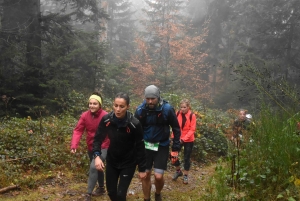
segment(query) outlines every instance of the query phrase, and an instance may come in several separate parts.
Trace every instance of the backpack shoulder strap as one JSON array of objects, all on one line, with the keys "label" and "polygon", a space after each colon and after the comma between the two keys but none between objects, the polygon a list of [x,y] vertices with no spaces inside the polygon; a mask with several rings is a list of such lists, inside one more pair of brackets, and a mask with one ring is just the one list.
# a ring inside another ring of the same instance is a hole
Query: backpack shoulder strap
[{"label": "backpack shoulder strap", "polygon": [[190,123],[192,120],[192,115],[195,113],[191,112],[190,115]]},{"label": "backpack shoulder strap", "polygon": [[[192,121],[192,117],[194,113],[192,111],[190,114],[189,120],[190,118],[190,123]],[[177,111],[177,112],[176,114],[177,118],[180,113],[180,111]]]},{"label": "backpack shoulder strap", "polygon": [[104,118],[104,122],[106,127],[108,127],[110,123],[110,118],[108,117],[106,118]]},{"label": "backpack shoulder strap", "polygon": [[140,108],[141,111],[139,116],[137,117],[140,122],[142,125],[143,127],[145,125],[146,121],[147,111],[144,109]]}]

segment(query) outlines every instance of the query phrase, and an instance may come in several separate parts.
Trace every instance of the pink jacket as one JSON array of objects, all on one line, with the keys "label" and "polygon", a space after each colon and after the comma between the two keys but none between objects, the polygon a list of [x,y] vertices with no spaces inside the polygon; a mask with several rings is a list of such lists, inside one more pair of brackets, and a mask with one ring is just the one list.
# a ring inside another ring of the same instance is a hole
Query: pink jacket
[{"label": "pink jacket", "polygon": [[180,127],[181,131],[181,135],[180,139],[184,142],[193,142],[195,138],[194,133],[195,135],[196,127],[196,117],[194,113],[192,116],[191,122],[190,120],[190,116],[191,112],[190,110],[185,114],[186,120],[184,127],[182,129],[182,113],[180,112],[177,117]]},{"label": "pink jacket", "polygon": [[[86,141],[88,148],[89,151],[92,151],[93,147],[93,142],[96,131],[97,131],[98,125],[103,116],[107,114],[107,112],[101,109],[94,114],[92,114],[90,110],[83,112],[74,130],[73,129],[73,134],[71,142],[71,149],[77,149],[79,144],[79,142],[85,130],[87,132]],[[106,136],[106,138],[102,144],[101,149],[107,149],[109,146],[109,140]]]}]

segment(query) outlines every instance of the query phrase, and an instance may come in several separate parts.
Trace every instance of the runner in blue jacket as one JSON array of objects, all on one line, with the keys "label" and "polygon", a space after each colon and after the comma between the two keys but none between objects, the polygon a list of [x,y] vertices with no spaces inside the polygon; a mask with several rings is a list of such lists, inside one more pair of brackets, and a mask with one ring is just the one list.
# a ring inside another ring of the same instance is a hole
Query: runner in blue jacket
[{"label": "runner in blue jacket", "polygon": [[176,114],[174,108],[167,102],[163,100],[160,96],[160,91],[155,85],[151,85],[145,88],[145,101],[136,109],[135,116],[141,122],[143,129],[144,133],[144,137],[146,152],[146,170],[147,176],[142,182],[143,191],[144,195],[144,201],[150,201],[151,183],[151,175],[152,167],[154,168],[155,184],[156,189],[155,196],[155,200],[158,201],[162,200],[161,195],[161,191],[164,185],[164,181],[163,174],[167,167],[167,162],[169,157],[170,131],[171,126],[174,136],[172,146],[172,155],[178,156],[178,151],[180,148],[180,129]]}]

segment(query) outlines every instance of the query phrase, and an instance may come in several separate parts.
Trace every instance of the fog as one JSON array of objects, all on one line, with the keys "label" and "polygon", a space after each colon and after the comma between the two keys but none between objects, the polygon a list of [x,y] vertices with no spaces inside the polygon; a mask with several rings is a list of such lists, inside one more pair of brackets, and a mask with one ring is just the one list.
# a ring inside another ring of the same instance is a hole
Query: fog
[{"label": "fog", "polygon": [[132,98],[143,99],[143,89],[150,84],[156,84],[166,97],[175,94],[181,97],[186,96],[194,101],[211,107],[224,109],[244,107],[256,111],[262,100],[285,107],[298,105],[299,65],[299,43],[300,1],[293,0],[287,1],[282,0],[274,2],[265,0],[258,1],[250,0],[240,1],[230,0],[226,1],[214,0],[123,0],[91,1],[69,0],[62,1],[36,0],[21,1],[17,0],[0,0],[0,39],[0,95],[11,98],[1,102],[2,115],[13,108],[23,115],[33,106],[47,105],[53,112],[62,106],[58,100],[66,99],[69,93],[75,90],[79,93],[88,94],[95,90],[99,91],[109,98],[119,91],[126,91]]}]

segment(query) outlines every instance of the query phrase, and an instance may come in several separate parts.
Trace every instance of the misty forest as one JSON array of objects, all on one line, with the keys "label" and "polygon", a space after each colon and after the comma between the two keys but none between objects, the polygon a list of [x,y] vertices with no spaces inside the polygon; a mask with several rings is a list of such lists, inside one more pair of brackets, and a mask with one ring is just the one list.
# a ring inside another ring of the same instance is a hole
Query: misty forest
[{"label": "misty forest", "polygon": [[[168,188],[163,189],[163,200],[224,201],[272,200],[287,201],[300,200],[300,115],[299,111],[300,61],[300,0],[295,0],[87,0],[0,0],[0,196],[0,200],[81,200],[86,188],[89,164],[84,134],[81,139],[79,149],[75,155],[70,155],[70,144],[73,130],[82,112],[88,110],[88,98],[95,90],[103,95],[103,110],[112,111],[113,96],[120,91],[130,95],[131,113],[144,100],[144,87],[153,84],[159,87],[163,99],[167,100],[178,112],[182,98],[190,99],[192,111],[198,119],[192,156],[193,176],[191,182],[187,185],[166,180]],[[245,132],[241,146],[236,146],[232,141],[232,125],[242,107],[252,116],[251,128]],[[127,200],[143,200],[141,184],[137,178],[131,185]],[[108,200],[108,197],[94,197],[93,200]],[[174,171],[169,165],[170,174]]]}]

